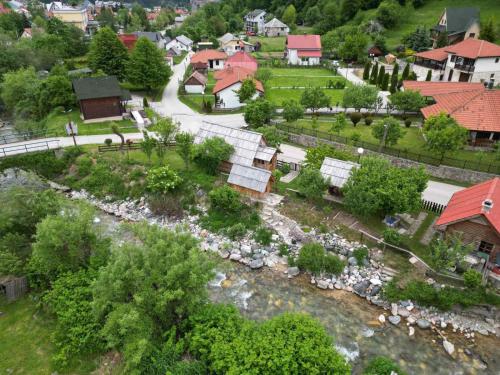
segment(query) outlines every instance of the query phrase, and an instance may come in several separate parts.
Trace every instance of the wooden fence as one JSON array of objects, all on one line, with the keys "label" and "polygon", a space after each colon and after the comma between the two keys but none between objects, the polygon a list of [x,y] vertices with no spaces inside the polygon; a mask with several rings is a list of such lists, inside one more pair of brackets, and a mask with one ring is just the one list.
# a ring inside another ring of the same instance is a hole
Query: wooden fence
[{"label": "wooden fence", "polygon": [[8,302],[14,301],[18,299],[24,295],[28,290],[28,283],[26,277],[12,277],[8,276],[0,280],[0,288],[5,294]]}]

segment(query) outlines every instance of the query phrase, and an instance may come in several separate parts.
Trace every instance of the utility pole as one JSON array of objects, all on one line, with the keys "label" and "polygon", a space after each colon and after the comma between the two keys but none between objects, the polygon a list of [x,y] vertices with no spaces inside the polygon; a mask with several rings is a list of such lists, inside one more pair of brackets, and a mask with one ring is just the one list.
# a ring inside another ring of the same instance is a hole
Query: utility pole
[{"label": "utility pole", "polygon": [[388,128],[387,124],[384,124],[384,132],[382,140],[380,145],[379,150],[378,152],[381,153],[382,149],[385,145],[388,129]]}]

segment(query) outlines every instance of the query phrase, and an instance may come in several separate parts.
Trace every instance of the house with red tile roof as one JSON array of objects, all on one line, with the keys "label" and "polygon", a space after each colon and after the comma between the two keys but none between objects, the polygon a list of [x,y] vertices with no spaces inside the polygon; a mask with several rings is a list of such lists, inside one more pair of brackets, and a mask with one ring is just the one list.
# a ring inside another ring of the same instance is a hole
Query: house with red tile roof
[{"label": "house with red tile roof", "polygon": [[138,39],[138,36],[134,34],[118,34],[117,36],[119,40],[123,43],[126,48],[130,51],[134,48],[136,43]]},{"label": "house with red tile roof", "polygon": [[446,237],[450,237],[458,235],[464,244],[472,246],[475,255],[490,262],[489,267],[500,267],[500,177],[495,178],[454,193],[447,206],[438,219],[435,224],[435,228],[439,231]]},{"label": "house with red tile roof", "polygon": [[235,67],[228,67],[222,71],[214,73],[214,77],[217,81],[212,91],[215,96],[216,104],[217,107],[225,109],[239,108],[245,104],[241,103],[238,96],[238,92],[243,82],[247,79],[253,79],[256,87],[256,92],[252,99],[255,99],[264,94],[264,88],[261,82],[253,78],[255,72],[248,69],[237,66]]},{"label": "house with red tile roof", "polygon": [[288,35],[287,37],[285,51],[285,57],[290,65],[319,65],[322,54],[321,40],[319,35]]},{"label": "house with red tile roof", "polygon": [[421,109],[421,113],[425,119],[443,112],[454,118],[459,124],[469,130],[470,138],[470,144],[474,146],[488,146],[500,140],[500,90],[489,89],[480,83],[450,82],[428,82],[404,81],[403,86],[404,90],[410,90],[419,91],[422,95],[431,99],[434,103]]},{"label": "house with red tile roof", "polygon": [[239,51],[227,58],[226,63],[226,67],[241,67],[250,70],[254,72],[258,70],[258,62],[254,57],[243,51]]},{"label": "house with red tile roof", "polygon": [[429,68],[432,73],[432,81],[465,82],[498,82],[500,79],[500,46],[491,42],[470,38],[456,44],[415,54],[415,61],[413,65],[413,71],[416,73],[419,80],[423,80],[427,75]]},{"label": "house with red tile roof", "polygon": [[191,64],[206,64],[208,70],[220,70],[224,69],[224,65],[228,55],[224,52],[212,49],[207,49],[198,52],[191,57]]}]

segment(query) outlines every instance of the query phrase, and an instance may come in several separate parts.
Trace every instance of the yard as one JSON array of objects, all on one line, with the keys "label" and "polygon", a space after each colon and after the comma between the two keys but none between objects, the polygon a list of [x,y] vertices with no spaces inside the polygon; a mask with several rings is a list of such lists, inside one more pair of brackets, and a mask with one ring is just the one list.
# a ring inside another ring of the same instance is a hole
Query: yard
[{"label": "yard", "polygon": [[249,38],[249,42],[253,44],[257,42],[261,43],[261,48],[258,52],[284,52],[286,40],[286,36],[278,37],[273,37],[273,38],[261,36],[254,36]]},{"label": "yard", "polygon": [[349,84],[343,77],[333,74],[330,70],[323,68],[271,68],[272,77],[266,84],[266,98],[278,106],[281,106],[284,100],[293,99],[299,101],[303,92],[305,87],[315,86],[324,87],[327,95],[331,98],[331,102],[334,107],[337,103],[341,102],[343,95],[343,89],[326,89],[329,83],[341,81]]},{"label": "yard", "polygon": [[[78,135],[87,135],[108,134],[112,133],[111,128],[111,124],[113,123],[117,124],[122,133],[135,133],[139,131],[132,120],[125,120],[112,122],[110,121],[84,124],[80,116],[80,112],[76,110],[70,113],[70,115],[72,122],[77,124],[78,131]],[[61,136],[66,135],[65,125],[68,123],[68,115],[59,112],[54,112],[46,118],[47,132],[51,135],[56,135]]]},{"label": "yard", "polygon": [[174,65],[176,65],[180,64],[187,54],[187,51],[182,51],[181,55],[173,57],[173,61]]}]

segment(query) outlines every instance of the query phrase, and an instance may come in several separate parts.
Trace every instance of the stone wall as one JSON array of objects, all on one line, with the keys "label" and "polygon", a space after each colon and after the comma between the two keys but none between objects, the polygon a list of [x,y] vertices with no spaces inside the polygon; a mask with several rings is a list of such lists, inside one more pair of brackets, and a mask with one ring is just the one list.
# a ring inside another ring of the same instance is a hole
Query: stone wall
[{"label": "stone wall", "polygon": [[[431,176],[474,184],[488,180],[497,176],[497,175],[489,173],[475,171],[466,169],[462,169],[444,165],[435,166],[407,159],[400,158],[389,155],[379,153],[365,149],[364,155],[376,155],[388,159],[395,165],[401,167],[415,167],[423,165]],[[291,134],[285,133],[289,141],[298,144],[308,147],[313,147],[317,145],[317,143],[325,143],[330,144],[340,149],[350,149],[351,146],[336,142],[322,139],[302,134]]]}]

